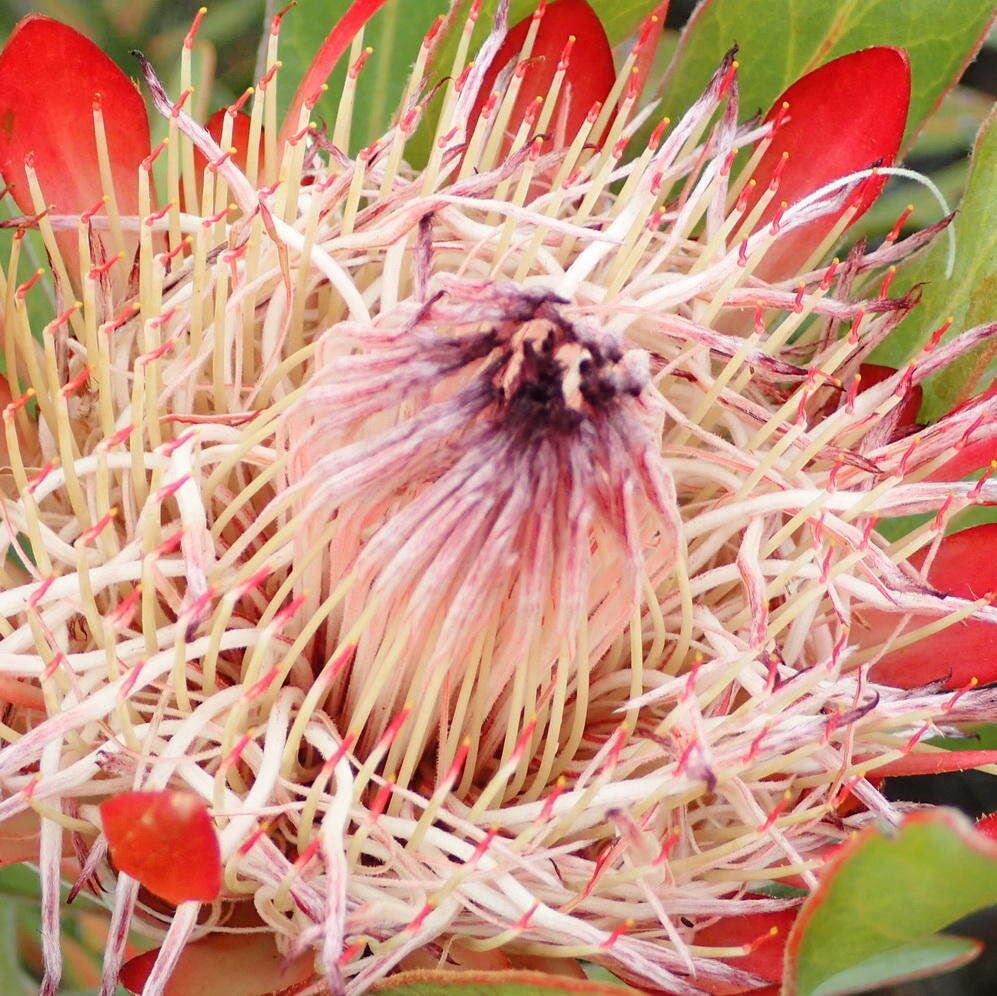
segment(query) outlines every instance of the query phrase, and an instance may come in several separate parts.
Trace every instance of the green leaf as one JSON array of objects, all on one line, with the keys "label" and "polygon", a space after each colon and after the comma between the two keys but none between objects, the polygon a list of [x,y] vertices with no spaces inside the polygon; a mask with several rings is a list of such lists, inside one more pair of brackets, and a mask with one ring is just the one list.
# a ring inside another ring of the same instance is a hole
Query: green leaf
[{"label": "green leaf", "polygon": [[[351,148],[353,153],[380,136],[392,123],[423,38],[436,19],[450,8],[449,0],[393,0],[373,17],[365,29],[364,44],[375,49],[358,80]],[[287,14],[280,29],[280,109],[282,115],[324,37],[346,10],[352,0],[299,0],[298,6]],[[605,26],[610,42],[614,45],[635,31],[642,20],[661,0],[588,0]],[[437,82],[450,71],[461,28],[472,0],[456,0],[460,10],[453,29],[441,44],[429,80]],[[335,118],[348,60],[344,55],[329,81],[329,92],[317,103],[315,114],[331,125]],[[491,29],[498,0],[483,0],[471,46],[472,55]],[[407,155],[417,164],[427,153],[433,109],[426,113],[427,123],[409,143]],[[538,0],[510,0],[509,25],[533,13]]]},{"label": "green leaf", "polygon": [[800,898],[809,895],[809,890],[782,882],[770,881],[751,886],[753,891],[762,895],[768,896],[781,899]]},{"label": "green leaf", "polygon": [[[889,837],[871,827],[839,851],[824,874],[820,885],[803,904],[788,940],[783,987],[784,996],[811,996],[845,991],[839,988],[824,989],[838,974],[910,945],[928,940],[934,932],[973,911],[990,906],[997,897],[997,847],[975,832],[962,815],[948,810],[913,814]],[[889,960],[879,959],[880,968],[889,964]]]},{"label": "green leaf", "polygon": [[374,986],[372,991],[390,996],[539,996],[569,993],[588,994],[595,996],[624,996],[635,991],[621,984],[613,985],[532,971],[455,971],[416,970],[401,973]]},{"label": "green leaf", "polygon": [[926,741],[929,745],[942,747],[949,750],[990,750],[997,749],[997,723],[988,723],[966,729],[964,737],[943,737],[933,738]]},{"label": "green leaf", "polygon": [[842,0],[836,4],[821,0],[772,0],[760,6],[756,0],[705,0],[697,8],[684,33],[675,62],[665,80],[664,113],[674,118],[683,112],[701,92],[726,50],[736,42],[739,46],[741,100],[744,114],[767,109],[787,86],[808,71],[840,55],[876,44],[906,48],[911,58],[913,89],[907,132],[907,142],[959,76],[963,67],[982,42],[994,12],[991,0],[947,0],[942,17],[937,0]]},{"label": "green leaf", "polygon": [[25,863],[17,863],[0,868],[0,902],[7,903],[18,900],[27,900],[36,905],[40,903],[40,887],[37,869],[33,866]]},{"label": "green leaf", "polygon": [[[966,191],[954,224],[957,255],[951,277],[946,277],[948,243],[944,235],[922,256],[901,270],[891,289],[891,293],[902,293],[920,282],[925,285],[921,301],[878,353],[885,358],[877,360],[898,366],[912,355],[944,321],[953,318],[952,335],[991,320],[997,312],[997,206],[993,194],[993,178],[997,169],[997,109],[993,109],[983,125],[975,143]],[[920,418],[929,422],[949,411],[962,395],[971,379],[982,372],[987,362],[987,354],[975,350],[926,381]]]},{"label": "green leaf", "polygon": [[813,996],[837,996],[848,993],[864,993],[883,986],[939,974],[956,969],[969,962],[981,952],[983,945],[977,940],[945,935],[936,935],[922,941],[909,944],[875,956],[858,965],[840,972],[817,987]]},{"label": "green leaf", "polygon": [[605,30],[611,45],[615,45],[634,33],[643,20],[660,5],[661,0],[588,0],[589,4],[597,14]]}]

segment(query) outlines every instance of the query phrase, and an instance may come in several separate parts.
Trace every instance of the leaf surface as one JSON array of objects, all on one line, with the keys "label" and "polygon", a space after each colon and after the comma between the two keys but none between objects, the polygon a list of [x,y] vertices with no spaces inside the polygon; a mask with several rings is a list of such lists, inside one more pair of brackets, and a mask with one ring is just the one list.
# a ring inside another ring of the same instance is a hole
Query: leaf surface
[{"label": "leaf surface", "polygon": [[805,900],[789,937],[783,980],[784,996],[830,996],[847,988],[827,988],[839,974],[879,957],[881,965],[895,964],[883,956],[929,939],[933,933],[963,916],[992,904],[997,896],[997,846],[972,829],[971,824],[955,812],[941,810],[910,815],[890,837],[870,827],[834,854],[817,889]]},{"label": "leaf surface", "polygon": [[[997,317],[997,200],[994,196],[994,178],[997,173],[997,108],[993,109],[982,126],[974,147],[967,187],[954,222],[956,253],[951,277],[946,275],[949,245],[944,235],[924,254],[900,270],[890,292],[898,295],[918,284],[924,284],[923,295],[919,304],[875,356],[899,363],[909,358],[931,335],[934,330],[952,318],[952,336]],[[976,387],[987,387],[986,369],[990,356],[978,349],[964,356],[924,383],[925,400],[920,413],[922,421],[933,421],[951,409]]]},{"label": "leaf surface", "polygon": [[832,977],[815,990],[814,996],[840,996],[847,993],[863,993],[885,986],[935,975],[954,970],[974,959],[983,949],[982,943],[973,939],[946,935],[936,935],[921,941],[912,943],[873,957]]}]

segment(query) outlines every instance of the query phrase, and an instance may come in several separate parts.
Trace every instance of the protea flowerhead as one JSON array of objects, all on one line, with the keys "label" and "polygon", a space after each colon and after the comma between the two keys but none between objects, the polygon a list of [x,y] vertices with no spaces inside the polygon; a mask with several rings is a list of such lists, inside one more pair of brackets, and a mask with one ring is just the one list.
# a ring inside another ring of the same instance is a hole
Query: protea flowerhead
[{"label": "protea flowerhead", "polygon": [[[756,954],[772,923],[789,924],[797,901],[757,893],[770,880],[811,884],[828,851],[868,822],[900,818],[867,775],[940,767],[920,741],[950,726],[993,716],[997,672],[988,589],[949,566],[991,554],[992,528],[943,536],[955,511],[995,500],[997,484],[958,478],[994,455],[994,397],[985,394],[922,428],[910,403],[925,378],[995,332],[989,324],[922,351],[905,369],[877,372],[863,362],[916,303],[868,278],[928,243],[933,230],[827,263],[826,253],[875,195],[902,139],[910,84],[905,54],[872,48],[832,61],[795,83],[765,119],[739,124],[737,64],[730,53],[691,109],[628,156],[657,21],[649,21],[615,77],[607,40],[584,2],[559,0],[507,35],[504,6],[480,52],[468,62],[473,10],[452,66],[432,65],[439,30],[427,37],[393,128],[353,158],[348,154],[350,81],[331,137],[308,121],[319,83],[377,3],[357,3],[329,39],[279,132],[274,126],[276,32],[265,77],[247,106],[200,125],[189,115],[189,47],[172,96],[143,61],[144,78],[170,139],[153,152],[136,90],[86,39],[45,18],[22,21],[0,57],[0,165],[27,228],[39,229],[51,259],[55,304],[43,328],[27,318],[34,280],[5,285],[7,384],[0,658],[2,821],[38,813],[48,993],[59,986],[59,861],[75,855],[79,887],[104,892],[113,915],[101,992],[114,992],[129,925],[161,943],[122,977],[152,994],[205,959],[261,958],[260,987],[360,993],[396,969],[431,963],[528,967],[541,958],[587,959],[638,986],[682,994],[749,991],[772,979]],[[426,166],[405,161],[428,85],[442,79],[442,108]],[[892,544],[875,531],[880,517],[927,511],[932,519]],[[915,655],[944,633],[948,663]],[[166,157],[165,186],[153,189],[156,157]],[[950,754],[949,768],[990,759]],[[570,7],[574,36],[555,30]]]}]

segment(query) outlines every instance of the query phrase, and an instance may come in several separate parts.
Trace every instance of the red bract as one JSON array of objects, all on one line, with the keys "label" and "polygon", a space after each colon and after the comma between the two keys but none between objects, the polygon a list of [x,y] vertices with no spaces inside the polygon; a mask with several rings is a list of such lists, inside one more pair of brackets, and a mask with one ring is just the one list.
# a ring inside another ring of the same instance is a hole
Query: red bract
[{"label": "red bract", "polygon": [[[223,148],[227,151],[231,150],[231,161],[244,173],[247,167],[251,122],[251,118],[243,112],[236,112],[233,117],[231,140]],[[204,125],[206,129],[215,141],[221,144],[228,109],[222,108],[215,112]],[[200,179],[209,162],[199,148],[195,147],[194,153],[195,167],[195,175]],[[257,163],[262,163],[264,151],[262,131],[258,143],[258,152]]]},{"label": "red bract", "polygon": [[[917,428],[917,415],[922,403],[923,393],[920,385],[913,385],[907,393],[899,407],[896,435],[900,436],[905,435]],[[864,391],[883,381],[888,379],[898,373],[895,368],[877,364],[863,363],[859,369],[859,391]]]},{"label": "red bract", "polygon": [[151,892],[174,905],[190,900],[209,902],[218,897],[221,884],[221,866],[218,840],[210,817],[202,800],[190,792],[166,790],[155,792],[128,792],[111,798],[100,804],[101,817],[111,856],[119,869],[135,878]]},{"label": "red bract", "polygon": [[978,832],[991,839],[997,841],[997,811],[982,817],[976,822],[975,826]]},{"label": "red bract", "polygon": [[[776,100],[766,120],[785,115],[753,175],[756,185],[747,202],[750,210],[777,176],[777,191],[757,222],[759,228],[774,219],[784,201],[790,205],[832,181],[876,165],[891,165],[897,155],[904,133],[910,98],[910,67],[907,53],[898,48],[872,47],[840,57],[801,77]],[[861,182],[840,211],[816,220],[783,237],[769,250],[757,272],[771,281],[796,273],[846,209],[854,206],[857,219],[877,197],[886,179],[876,178]]]},{"label": "red bract", "polygon": [[[974,472],[987,467],[997,458],[997,437],[981,433],[979,439],[970,438],[968,442],[957,447],[955,455],[931,472],[925,479],[931,481],[951,481],[961,479]],[[894,438],[905,436],[921,428],[916,419],[923,400],[923,393],[920,385],[912,385],[900,405]],[[891,367],[864,362],[859,369],[859,391],[863,391],[895,375],[898,371]],[[987,390],[965,402],[960,408],[994,397],[997,393],[997,382]]]},{"label": "red bract", "polygon": [[[36,213],[25,169],[25,159],[31,155],[44,200],[57,214],[79,214],[94,208],[104,195],[94,128],[94,104],[98,101],[102,112],[117,205],[121,215],[138,214],[138,166],[151,151],[146,107],[137,89],[121,70],[91,41],[68,26],[38,15],[29,15],[18,24],[0,55],[0,170],[19,208],[28,215]],[[77,233],[69,230],[58,237],[61,252],[71,260],[76,259]]]},{"label": "red bract", "polygon": [[[698,931],[695,936],[696,946],[721,947],[747,946],[751,948],[744,956],[724,958],[734,967],[753,974],[770,983],[777,983],[782,977],[784,951],[789,931],[798,913],[795,909],[762,913],[753,913],[740,916],[723,917]],[[709,990],[719,996],[728,992],[742,992],[739,987],[726,988],[721,984],[710,984]]]},{"label": "red bract", "polygon": [[[842,798],[836,809],[839,816],[844,817],[863,809],[864,805],[861,801],[853,792],[849,791]],[[865,779],[875,788],[879,790],[885,780],[885,776],[869,775]]]},{"label": "red bract", "polygon": [[[184,949],[163,991],[164,996],[191,996],[223,993],[227,996],[279,996],[297,991],[313,974],[311,954],[307,952],[289,960],[278,950],[271,936],[255,932],[244,934],[212,934],[188,945]],[[119,983],[132,993],[142,993],[159,953],[159,948],[133,958],[124,964],[119,974]]]},{"label": "red bract", "polygon": [[[928,479],[934,481],[949,481],[962,478],[975,471],[989,466],[997,457],[997,437],[989,435],[976,440],[971,438],[965,445],[961,445],[954,456],[930,475]],[[997,393],[997,381],[986,390],[960,407],[994,397]]]},{"label": "red bract", "polygon": [[[981,685],[997,680],[997,626],[980,620],[968,620],[948,627],[933,635],[902,648],[891,651],[873,667],[870,677],[877,682],[902,688],[913,688],[935,681],[943,681],[946,688],[963,688],[975,677]],[[949,535],[943,539],[927,573],[927,582],[942,593],[975,600],[997,589],[997,524],[986,524]],[[871,611],[865,614],[870,629],[862,641],[871,648],[888,638],[902,617],[894,613]],[[928,617],[913,617],[907,630],[923,626],[931,621]],[[919,567],[924,561],[927,551],[923,550],[911,558],[912,565]]]},{"label": "red bract", "polygon": [[[533,46],[507,126],[501,156],[507,155],[528,109],[549,92],[569,38],[574,39],[563,85],[555,103],[548,130],[554,133],[554,139],[545,144],[545,150],[570,141],[582,127],[592,106],[606,101],[615,82],[616,73],[611,50],[605,31],[593,10],[584,0],[560,0],[545,7]],[[469,119],[468,134],[472,134],[475,125],[501,74],[519,58],[532,20],[530,16],[512,27],[487,70]]]}]

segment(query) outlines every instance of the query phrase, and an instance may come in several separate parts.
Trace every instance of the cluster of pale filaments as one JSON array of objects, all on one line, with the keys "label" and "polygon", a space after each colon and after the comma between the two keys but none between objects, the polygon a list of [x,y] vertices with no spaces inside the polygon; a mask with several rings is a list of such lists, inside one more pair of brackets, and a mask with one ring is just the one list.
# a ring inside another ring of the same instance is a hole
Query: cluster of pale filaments
[{"label": "cluster of pale filaments", "polygon": [[[186,786],[210,801],[221,841],[226,895],[199,924],[196,903],[169,918],[150,908],[136,924],[167,930],[157,984],[187,940],[227,920],[235,898],[248,896],[288,952],[314,947],[321,972],[339,988],[358,993],[419,950],[496,949],[594,959],[636,983],[693,994],[697,981],[751,984],[748,976],[692,943],[692,926],[716,915],[781,908],[785,901],[742,897],[745,888],[796,874],[810,884],[822,850],[865,820],[898,813],[861,774],[947,722],[975,720],[994,707],[992,691],[904,693],[868,683],[860,632],[863,607],[934,615],[933,629],[989,607],[935,596],[897,567],[969,502],[997,499],[991,483],[919,483],[979,420],[972,406],[914,438],[892,440],[902,388],[952,359],[966,341],[921,355],[915,369],[855,396],[857,362],[894,327],[911,302],[847,294],[863,273],[904,257],[923,237],[816,270],[825,246],[786,283],[770,286],[751,275],[781,232],[840,206],[843,187],[822,192],[748,237],[771,191],[745,216],[743,188],[767,141],[765,127],[738,127],[736,65],[725,62],[701,99],[634,158],[623,159],[625,141],[643,119],[623,82],[566,149],[551,153],[530,138],[545,129],[560,76],[544,107],[522,124],[512,158],[498,162],[500,127],[515,88],[465,134],[480,70],[462,76],[471,25],[463,36],[427,167],[406,166],[405,143],[418,122],[427,48],[421,53],[397,127],[353,160],[347,157],[354,71],[329,139],[301,130],[241,171],[146,71],[157,107],[169,120],[169,208],[154,213],[144,169],[145,218],[111,218],[106,236],[139,243],[133,296],[112,305],[122,265],[92,259],[84,225],[78,303],[33,337],[23,287],[5,287],[11,379],[35,393],[3,414],[12,468],[3,501],[2,564],[0,663],[40,700],[3,716],[0,818],[34,806],[44,817],[41,854],[49,954],[57,958],[57,863],[68,835],[85,845],[87,874],[105,867],[95,803],[123,789]],[[119,880],[105,971],[112,985],[138,897],[135,882]],[[940,514],[893,546],[872,530],[877,517],[924,511]],[[250,151],[273,108],[273,73],[253,97]],[[196,201],[192,145],[214,163],[199,180],[201,213],[179,211]],[[54,256],[55,234],[80,220],[45,217],[38,223]],[[834,807],[850,790],[868,811],[842,820]],[[730,169],[736,149],[755,147],[744,170]]]}]

